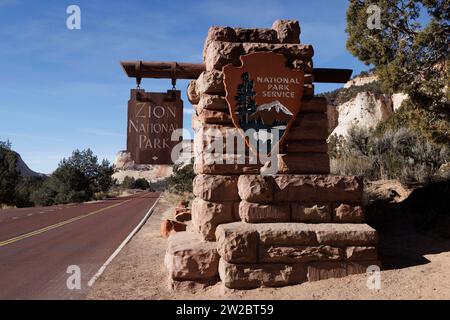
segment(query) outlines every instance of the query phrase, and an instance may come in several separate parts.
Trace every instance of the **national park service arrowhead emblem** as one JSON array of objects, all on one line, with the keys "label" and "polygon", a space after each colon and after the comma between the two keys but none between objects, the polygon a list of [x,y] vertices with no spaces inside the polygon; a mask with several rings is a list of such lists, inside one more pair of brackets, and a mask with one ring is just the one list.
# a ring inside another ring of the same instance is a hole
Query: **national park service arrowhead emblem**
[{"label": "national park service arrowhead emblem", "polygon": [[250,149],[257,154],[271,154],[275,146],[282,146],[295,119],[300,108],[303,93],[304,71],[291,69],[286,66],[286,60],[283,55],[270,52],[257,52],[241,56],[242,66],[236,67],[230,64],[223,68],[226,98],[234,125],[239,128]]}]

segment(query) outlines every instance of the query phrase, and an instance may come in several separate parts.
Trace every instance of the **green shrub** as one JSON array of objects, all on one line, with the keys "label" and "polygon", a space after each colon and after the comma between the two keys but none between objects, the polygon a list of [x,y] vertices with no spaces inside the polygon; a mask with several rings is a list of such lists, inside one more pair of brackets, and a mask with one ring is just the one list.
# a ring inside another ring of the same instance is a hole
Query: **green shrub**
[{"label": "green shrub", "polygon": [[122,188],[125,189],[134,189],[135,187],[135,183],[136,181],[134,177],[126,176],[123,181],[122,184]]},{"label": "green shrub", "polygon": [[380,134],[375,134],[374,130],[353,127],[349,131],[346,139],[336,137],[330,140],[331,150],[336,150],[330,155],[332,158],[331,165],[333,173],[347,175],[361,175],[370,180],[387,179],[398,179],[404,183],[426,183],[439,179],[438,172],[441,165],[450,162],[450,151],[447,147],[434,144],[406,128],[400,128],[396,130],[389,130]]},{"label": "green shrub", "polygon": [[150,186],[150,184],[147,180],[143,178],[140,178],[135,181],[134,186],[136,189],[147,190]]},{"label": "green shrub", "polygon": [[193,168],[193,158],[191,163],[186,165],[182,167],[178,165],[173,165],[173,172],[172,176],[168,180],[169,190],[174,193],[180,194],[187,193],[192,193],[193,188],[192,185],[193,179],[195,178],[195,174]]},{"label": "green shrub", "polygon": [[10,142],[1,144],[3,145],[0,148],[0,204],[13,205],[15,204],[15,191],[16,187],[19,182],[20,178],[20,174],[17,168],[17,162],[18,160],[16,154],[10,150]]}]

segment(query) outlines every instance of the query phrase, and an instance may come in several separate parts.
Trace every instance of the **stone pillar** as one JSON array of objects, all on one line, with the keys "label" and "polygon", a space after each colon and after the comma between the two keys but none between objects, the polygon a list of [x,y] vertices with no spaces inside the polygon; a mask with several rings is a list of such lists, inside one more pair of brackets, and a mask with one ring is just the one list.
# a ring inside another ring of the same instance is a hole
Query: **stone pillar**
[{"label": "stone pillar", "polygon": [[[220,280],[228,287],[238,289],[288,285],[363,272],[368,265],[378,264],[376,251],[377,237],[376,231],[363,223],[364,213],[362,206],[362,180],[356,177],[342,177],[330,176],[330,166],[326,139],[328,135],[327,103],[325,98],[315,97],[312,72],[314,51],[311,45],[300,44],[300,27],[297,21],[277,20],[270,29],[250,29],[223,27],[211,27],[204,45],[203,56],[206,69],[197,80],[191,81],[188,90],[188,96],[195,109],[192,122],[195,133],[194,147],[196,154],[195,171],[197,175],[193,182],[195,199],[192,205],[192,218],[194,229],[183,236],[170,237],[166,260],[172,284],[187,281],[205,284]],[[287,67],[304,70],[305,76],[303,98],[299,113],[278,156],[278,174],[274,176],[264,176],[260,174],[261,164],[249,164],[250,153],[246,150],[245,154],[228,153],[228,149],[217,144],[217,133],[221,133],[220,138],[229,135],[239,136],[238,130],[234,127],[226,100],[222,69],[226,64],[241,65],[240,56],[259,51],[270,51],[285,55]],[[246,161],[242,164],[216,163],[205,157],[213,147],[218,154],[225,160],[242,158]]]}]

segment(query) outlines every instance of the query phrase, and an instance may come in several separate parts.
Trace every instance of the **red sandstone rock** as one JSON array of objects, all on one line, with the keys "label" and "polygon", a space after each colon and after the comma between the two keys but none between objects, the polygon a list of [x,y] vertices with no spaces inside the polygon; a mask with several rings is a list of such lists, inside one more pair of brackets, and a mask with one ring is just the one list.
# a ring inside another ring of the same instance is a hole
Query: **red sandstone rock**
[{"label": "red sandstone rock", "polygon": [[328,121],[326,113],[305,113],[307,114],[300,113],[297,117],[289,133],[288,137],[288,141],[297,140],[318,140],[323,141],[327,139],[328,135]]},{"label": "red sandstone rock", "polygon": [[330,171],[330,161],[327,153],[300,153],[294,154],[290,153],[288,154],[278,154],[278,174],[328,174]]},{"label": "red sandstone rock", "polygon": [[200,110],[205,109],[212,110],[225,111],[229,111],[229,107],[227,102],[224,97],[225,96],[216,95],[202,94],[199,101],[197,106]]},{"label": "red sandstone rock", "polygon": [[258,251],[258,244],[259,236],[257,231],[248,224],[238,223],[231,223],[229,224],[223,224],[218,226],[215,233],[217,241],[217,246],[220,256],[226,261],[234,263],[253,263],[257,261]]},{"label": "red sandstone rock", "polygon": [[327,140],[301,140],[295,141],[287,141],[283,150],[284,150],[285,153],[327,153],[328,151],[328,145],[326,141]]},{"label": "red sandstone rock", "polygon": [[277,33],[278,40],[282,43],[287,43],[296,44],[300,43],[300,26],[298,21],[294,20],[277,20],[273,23],[272,27]]},{"label": "red sandstone rock", "polygon": [[289,63],[289,66],[294,69],[301,70],[306,74],[312,74],[313,70],[313,62],[311,58],[303,58],[301,59],[296,59]]},{"label": "red sandstone rock", "polygon": [[315,232],[319,243],[329,245],[344,245],[367,246],[377,245],[378,239],[377,231],[366,224],[341,224],[331,223],[329,224],[315,224],[310,226]]},{"label": "red sandstone rock", "polygon": [[228,110],[223,111],[213,110],[202,109],[196,108],[197,114],[197,119],[203,124],[225,124],[232,125],[233,122]]},{"label": "red sandstone rock", "polygon": [[185,231],[186,229],[186,224],[182,223],[172,220],[166,219],[161,222],[160,231],[161,236],[164,238],[168,238],[171,233]]},{"label": "red sandstone rock", "polygon": [[237,42],[238,40],[236,33],[234,29],[230,27],[225,27],[213,26],[209,28],[207,37],[204,44],[203,53],[203,58],[205,58],[206,52],[207,49],[212,42],[216,41],[233,42]]},{"label": "red sandstone rock", "polygon": [[240,56],[245,53],[243,47],[241,43],[236,43],[217,41],[212,41],[208,46],[206,50],[204,59],[206,68],[207,71],[216,70],[221,71],[224,66],[230,63],[238,67],[241,63],[240,60]]},{"label": "red sandstone rock", "polygon": [[275,177],[274,182],[274,201],[279,202],[331,202],[343,202],[362,201],[363,186],[362,179],[354,176],[341,176],[319,175],[280,175]]},{"label": "red sandstone rock", "polygon": [[275,287],[297,284],[299,284],[306,281],[306,267],[302,264],[287,265],[283,264],[231,264],[220,258],[219,265],[219,273],[222,283],[227,287],[233,289],[248,289],[257,288],[262,286]]},{"label": "red sandstone rock", "polygon": [[192,219],[193,225],[203,238],[204,240],[209,241],[215,241],[215,235],[216,227],[221,224],[233,222],[235,218],[233,212],[233,203],[231,202],[218,203],[206,201],[200,198],[195,198],[192,204]]},{"label": "red sandstone rock", "polygon": [[[305,113],[317,113],[322,114],[326,113],[327,109],[327,102],[326,98],[316,97],[314,97],[310,98],[306,97],[302,99],[301,103],[300,110],[299,109],[300,114]],[[323,119],[324,115],[326,118],[326,114],[321,116],[319,115],[315,117],[321,117],[323,118],[318,120],[320,121],[324,121]],[[317,118],[313,120],[317,121]]]},{"label": "red sandstone rock", "polygon": [[250,202],[259,203],[263,203],[272,201],[273,187],[273,177],[269,176],[255,175],[240,175],[238,182],[238,186],[239,194],[240,198],[246,201]]},{"label": "red sandstone rock", "polygon": [[198,104],[200,100],[200,97],[197,91],[196,84],[196,80],[190,80],[189,83],[187,90],[187,96],[190,103],[194,105]]},{"label": "red sandstone rock", "polygon": [[308,281],[317,281],[332,278],[339,278],[344,277],[348,275],[365,273],[367,269],[370,265],[380,265],[379,261],[374,260],[374,261],[348,262],[316,262],[308,264]]},{"label": "red sandstone rock", "polygon": [[245,42],[258,43],[278,43],[277,31],[272,29],[254,28],[255,29],[239,28],[235,28],[236,35],[238,39],[238,42],[247,43]]},{"label": "red sandstone rock", "polygon": [[215,70],[207,71],[202,73],[196,81],[196,89],[197,93],[201,96],[203,94],[208,94],[225,95],[225,90],[223,80],[223,75],[221,71]]},{"label": "red sandstone rock", "polygon": [[346,248],[346,258],[349,260],[377,260],[378,258],[376,247],[359,247],[351,246]]},{"label": "red sandstone rock", "polygon": [[331,222],[331,210],[329,205],[325,204],[306,205],[304,204],[293,203],[291,206],[291,213],[292,221],[296,222],[317,223],[324,223]]},{"label": "red sandstone rock", "polygon": [[198,175],[194,178],[193,185],[193,192],[195,196],[207,201],[216,202],[221,202],[232,201],[239,202],[240,200],[238,193],[238,189],[237,185],[238,177],[236,176],[212,175]]},{"label": "red sandstone rock", "polygon": [[261,246],[259,252],[260,262],[269,263],[294,263],[315,261],[338,260],[343,260],[343,250],[340,248],[328,246]]},{"label": "red sandstone rock", "polygon": [[296,60],[309,59],[313,57],[314,53],[313,47],[311,45],[297,44],[276,44],[254,43],[242,43],[245,54],[254,53],[252,52],[271,51],[281,54],[285,56],[288,62],[290,61],[291,63]]},{"label": "red sandstone rock", "polygon": [[341,204],[336,208],[334,209],[333,216],[333,221],[335,222],[348,223],[359,223],[363,222],[365,217],[364,213],[364,209],[360,206],[352,206],[345,204]]},{"label": "red sandstone rock", "polygon": [[239,215],[242,221],[249,223],[259,223],[282,222],[290,222],[290,209],[288,204],[282,205],[262,204],[256,203],[252,203],[245,201],[241,201],[239,208]]},{"label": "red sandstone rock", "polygon": [[277,245],[281,246],[286,245],[286,246],[291,245],[316,245],[317,243],[315,231],[311,227],[311,225],[298,223],[266,223],[254,225],[254,228],[258,231],[260,238],[260,243],[263,245]]},{"label": "red sandstone rock", "polygon": [[168,246],[164,260],[166,268],[168,269],[170,278],[176,280],[206,280],[217,279],[218,273],[218,265],[219,257],[214,243],[202,242],[195,233],[189,232],[179,232],[170,236],[168,240]]}]

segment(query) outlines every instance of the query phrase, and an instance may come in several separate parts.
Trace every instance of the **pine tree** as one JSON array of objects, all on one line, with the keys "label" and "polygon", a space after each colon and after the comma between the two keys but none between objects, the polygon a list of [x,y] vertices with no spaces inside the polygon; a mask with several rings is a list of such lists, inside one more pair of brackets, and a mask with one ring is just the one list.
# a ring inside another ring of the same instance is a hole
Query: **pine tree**
[{"label": "pine tree", "polygon": [[253,80],[250,80],[248,72],[246,72],[241,75],[242,83],[238,85],[238,89],[237,94],[235,97],[237,104],[236,112],[239,116],[240,122],[249,123],[249,115],[254,113],[256,110],[256,103],[254,99],[255,96]]}]

